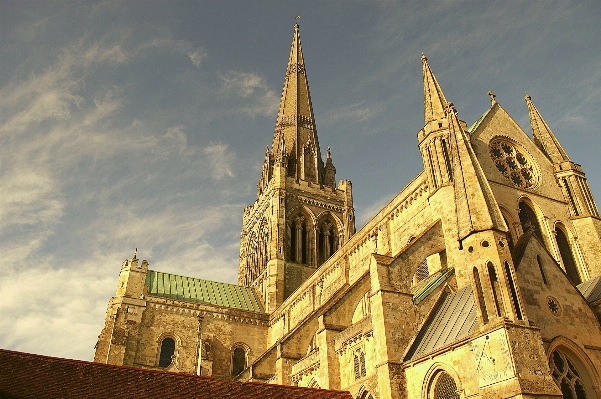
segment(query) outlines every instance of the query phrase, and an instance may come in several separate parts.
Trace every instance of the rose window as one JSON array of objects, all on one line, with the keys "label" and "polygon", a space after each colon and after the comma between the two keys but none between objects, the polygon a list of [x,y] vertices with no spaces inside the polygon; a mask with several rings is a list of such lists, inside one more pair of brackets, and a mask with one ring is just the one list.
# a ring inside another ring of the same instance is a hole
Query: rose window
[{"label": "rose window", "polygon": [[514,143],[503,139],[495,139],[490,144],[490,155],[497,169],[500,173],[517,187],[524,188],[533,188],[537,182],[537,175],[535,171],[534,163],[525,150]]}]

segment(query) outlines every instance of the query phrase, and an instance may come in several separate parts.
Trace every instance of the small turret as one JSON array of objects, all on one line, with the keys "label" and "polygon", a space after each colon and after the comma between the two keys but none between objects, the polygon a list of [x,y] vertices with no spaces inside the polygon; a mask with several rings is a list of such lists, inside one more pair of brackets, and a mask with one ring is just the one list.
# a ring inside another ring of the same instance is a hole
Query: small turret
[{"label": "small turret", "polygon": [[330,187],[335,190],[336,178],[335,180],[336,169],[333,164],[331,156],[331,152],[330,147],[327,148],[327,154],[324,177],[324,187]]},{"label": "small turret", "polygon": [[116,295],[118,297],[143,298],[144,292],[144,286],[149,263],[144,259],[140,265],[137,256],[137,247],[131,259],[126,259],[122,264]]}]

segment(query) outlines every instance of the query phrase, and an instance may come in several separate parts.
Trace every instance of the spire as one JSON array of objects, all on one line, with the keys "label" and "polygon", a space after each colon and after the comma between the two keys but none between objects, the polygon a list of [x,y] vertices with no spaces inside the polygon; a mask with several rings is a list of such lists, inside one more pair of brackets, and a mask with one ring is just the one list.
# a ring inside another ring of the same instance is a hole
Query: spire
[{"label": "spire", "polygon": [[318,170],[302,170],[301,160],[308,165],[312,163],[302,153],[308,148],[307,143],[312,142],[317,153],[306,155],[319,162],[313,164],[323,167],[317,137],[313,112],[309,90],[299,32],[299,26],[295,23],[293,37],[279,111],[277,119],[272,148],[277,148],[281,141],[280,136],[285,137],[286,152],[293,166],[289,173],[298,179],[304,176],[321,176]]},{"label": "spire", "polygon": [[530,95],[526,94],[525,99],[527,103],[531,126],[535,143],[547,156],[553,163],[558,163],[570,161],[568,156],[551,130],[533,103]]},{"label": "spire", "polygon": [[508,230],[497,203],[484,173],[472,147],[468,136],[458,118],[453,103],[448,103],[446,112],[449,123],[449,130],[451,149],[453,160],[452,168],[455,193],[455,201],[457,208],[456,214],[458,227],[458,237],[460,241],[472,233],[492,229],[507,232]]},{"label": "spire", "polygon": [[426,124],[430,121],[444,118],[445,114],[445,109],[447,105],[447,101],[442,90],[435,77],[427,61],[427,57],[423,53],[421,59],[422,61],[424,89],[424,123]]}]

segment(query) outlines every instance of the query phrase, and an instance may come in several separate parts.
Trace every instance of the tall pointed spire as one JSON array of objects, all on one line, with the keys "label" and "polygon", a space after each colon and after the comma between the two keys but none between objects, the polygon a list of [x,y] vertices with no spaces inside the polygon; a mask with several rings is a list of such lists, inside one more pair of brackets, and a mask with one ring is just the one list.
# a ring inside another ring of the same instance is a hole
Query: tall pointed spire
[{"label": "tall pointed spire", "polygon": [[453,104],[449,102],[446,111],[449,122],[449,130],[451,149],[453,156],[453,177],[457,210],[458,237],[460,241],[472,233],[491,229],[506,232],[508,229],[488,182],[469,140],[468,136],[458,118],[457,113]]},{"label": "tall pointed spire", "polygon": [[289,168],[289,174],[299,179],[321,183],[321,178],[323,166],[316,131],[314,117],[299,32],[299,26],[295,23],[294,32],[282,95],[274,136],[272,148],[276,148],[280,141],[280,136],[284,136],[288,158],[290,163]]},{"label": "tall pointed spire", "polygon": [[530,95],[526,94],[525,99],[527,103],[531,126],[535,143],[547,156],[552,162],[557,163],[565,162],[570,160],[567,154],[533,103]]},{"label": "tall pointed spire", "polygon": [[426,56],[422,54],[421,61],[422,59],[424,91],[424,122],[426,125],[429,121],[440,119],[445,117],[445,109],[447,105],[447,101],[442,90],[435,77],[428,63]]}]

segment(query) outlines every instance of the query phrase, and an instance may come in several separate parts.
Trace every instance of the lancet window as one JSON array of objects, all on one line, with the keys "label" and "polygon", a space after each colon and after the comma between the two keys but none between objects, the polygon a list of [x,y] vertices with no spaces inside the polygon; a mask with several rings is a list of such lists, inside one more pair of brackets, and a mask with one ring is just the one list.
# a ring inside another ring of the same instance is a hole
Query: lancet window
[{"label": "lancet window", "polygon": [[175,349],[175,341],[172,337],[167,337],[162,340],[159,358],[159,367],[166,368],[170,366],[173,361]]},{"label": "lancet window", "polygon": [[327,218],[319,224],[318,231],[318,260],[320,265],[324,262],[331,256],[332,256],[337,249],[338,245],[338,231],[335,222],[331,218]]},{"label": "lancet window", "polygon": [[525,233],[531,229],[533,230],[534,235],[536,235],[543,245],[545,244],[545,240],[544,240],[541,227],[535,212],[526,202],[520,200],[519,207],[519,217],[523,232]]},{"label": "lancet window", "polygon": [[293,216],[289,225],[288,226],[288,230],[290,239],[289,243],[290,247],[290,260],[294,262],[306,264],[310,262],[309,249],[309,223],[306,217],[302,214],[298,214]]},{"label": "lancet window", "polygon": [[354,366],[354,372],[355,380],[359,380],[358,379],[366,376],[366,372],[365,355],[364,351],[360,349],[358,349],[354,354],[353,364]]},{"label": "lancet window", "polygon": [[560,226],[556,226],[556,239],[562,260],[568,279],[575,285],[580,284],[582,280],[578,272],[578,269],[571,250],[568,239],[566,234]]},{"label": "lancet window", "polygon": [[476,287],[477,298],[480,309],[482,315],[483,323],[488,323],[488,315],[483,293],[482,286],[477,267],[474,267],[473,270],[474,283]]},{"label": "lancet window", "polygon": [[506,275],[509,286],[511,296],[515,310],[516,314],[518,320],[522,320],[523,317],[518,297],[516,285],[515,285],[511,268],[508,262],[504,262],[505,270]]},{"label": "lancet window", "polygon": [[232,376],[235,376],[241,373],[246,367],[246,351],[241,347],[237,347],[233,350],[232,357]]},{"label": "lancet window", "polygon": [[502,298],[500,282],[497,278],[497,275],[493,264],[489,262],[488,265],[488,270],[490,281],[492,288],[493,297],[495,304],[497,316],[505,315],[505,310],[503,306],[503,302]]}]

